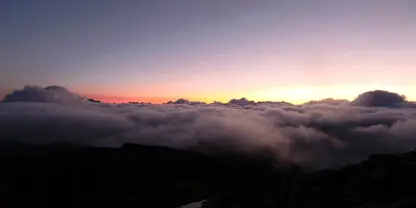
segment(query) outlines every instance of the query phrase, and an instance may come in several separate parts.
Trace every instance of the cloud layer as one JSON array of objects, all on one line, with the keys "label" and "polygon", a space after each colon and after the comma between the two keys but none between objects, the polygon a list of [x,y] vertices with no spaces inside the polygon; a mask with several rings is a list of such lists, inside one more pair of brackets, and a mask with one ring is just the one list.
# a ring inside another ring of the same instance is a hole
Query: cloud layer
[{"label": "cloud layer", "polygon": [[[281,102],[268,102],[256,103],[243,99],[224,104],[207,104],[181,101],[182,104],[109,104],[85,101],[81,96],[76,95],[61,87],[49,87],[45,88],[28,86],[21,90],[10,93],[0,105],[0,141],[16,141],[30,143],[68,142],[72,143],[105,146],[118,146],[126,142],[193,149],[210,153],[234,151],[250,154],[256,152],[269,153],[278,159],[291,161],[315,167],[324,167],[340,165],[361,160],[374,153],[389,153],[404,152],[416,148],[416,112],[408,104],[395,108],[373,107],[365,102],[358,101],[348,102],[329,99],[296,106]],[[373,96],[372,100],[380,98]]]}]

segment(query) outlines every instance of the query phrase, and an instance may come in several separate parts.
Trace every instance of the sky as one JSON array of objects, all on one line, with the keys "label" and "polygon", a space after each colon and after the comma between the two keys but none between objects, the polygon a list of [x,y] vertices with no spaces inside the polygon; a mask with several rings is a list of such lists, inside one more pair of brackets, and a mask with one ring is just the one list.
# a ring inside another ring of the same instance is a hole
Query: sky
[{"label": "sky", "polygon": [[411,100],[416,100],[415,68],[416,58],[416,0],[268,0],[178,0],[174,1],[160,0],[74,0],[70,1],[56,0],[0,0],[0,96],[12,90],[27,85],[47,86],[52,85],[64,86],[74,92],[94,98],[114,102],[133,101],[154,102],[159,103],[180,98],[210,102],[215,100],[226,101],[232,98],[246,97],[253,100],[287,101],[296,103],[327,98],[347,99],[352,100],[360,93],[376,89],[393,91],[405,95]]}]

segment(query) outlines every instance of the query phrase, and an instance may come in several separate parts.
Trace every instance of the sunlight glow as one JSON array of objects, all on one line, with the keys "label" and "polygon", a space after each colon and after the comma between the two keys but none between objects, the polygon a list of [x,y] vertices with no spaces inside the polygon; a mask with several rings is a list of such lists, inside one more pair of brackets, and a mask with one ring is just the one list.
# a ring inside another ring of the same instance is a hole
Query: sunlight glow
[{"label": "sunlight glow", "polygon": [[305,86],[301,87],[297,86],[290,86],[272,89],[266,89],[252,92],[248,94],[247,98],[252,99],[256,101],[285,101],[290,102],[295,104],[299,104],[307,102],[313,100],[320,100],[328,98],[339,99],[344,99],[351,100],[355,99],[358,95],[367,91],[378,90],[385,90],[401,94],[408,95],[407,98],[410,100],[414,100],[415,98],[411,96],[416,89],[416,86],[412,87],[406,87],[382,85],[369,85],[365,86],[359,85],[352,85],[350,86]]}]

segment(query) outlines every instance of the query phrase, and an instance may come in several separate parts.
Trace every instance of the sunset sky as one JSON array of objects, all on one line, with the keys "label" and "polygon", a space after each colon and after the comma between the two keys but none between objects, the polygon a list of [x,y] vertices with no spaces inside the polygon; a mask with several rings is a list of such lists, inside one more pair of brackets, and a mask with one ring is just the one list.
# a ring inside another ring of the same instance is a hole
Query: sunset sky
[{"label": "sunset sky", "polygon": [[352,99],[360,93],[375,89],[389,90],[406,95],[411,101],[416,99],[416,1],[411,0],[195,0],[6,0],[0,2],[0,97],[11,90],[21,88],[25,85],[59,85],[81,94],[107,101],[149,101],[158,103],[183,97],[193,100],[210,101],[227,101],[232,98],[246,97],[253,100],[283,100],[296,103],[326,98]]}]

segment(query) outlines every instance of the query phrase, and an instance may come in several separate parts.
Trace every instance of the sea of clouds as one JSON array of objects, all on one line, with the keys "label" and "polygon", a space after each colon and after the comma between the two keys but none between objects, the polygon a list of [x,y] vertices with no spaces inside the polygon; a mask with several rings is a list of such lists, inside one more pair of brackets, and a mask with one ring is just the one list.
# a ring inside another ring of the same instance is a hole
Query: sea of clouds
[{"label": "sea of clouds", "polygon": [[361,94],[353,101],[328,99],[320,101],[312,101],[299,106],[284,102],[255,102],[244,99],[235,99],[226,104],[218,103],[207,104],[200,102],[193,102],[183,99],[167,104],[153,104],[135,103],[117,104],[101,103],[73,93],[62,87],[56,86],[43,87],[28,86],[8,94],[0,104],[0,142],[18,142],[39,144],[58,143],[70,143],[80,145],[111,146],[116,147],[128,142],[149,145],[159,145],[182,149],[190,149],[210,153],[230,151],[249,154],[260,152],[267,152],[277,159],[284,160],[315,167],[331,167],[359,161],[374,153],[399,153],[413,150],[416,146],[416,108],[414,104],[405,100],[404,96],[384,91],[372,91]]}]

